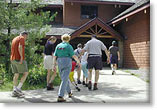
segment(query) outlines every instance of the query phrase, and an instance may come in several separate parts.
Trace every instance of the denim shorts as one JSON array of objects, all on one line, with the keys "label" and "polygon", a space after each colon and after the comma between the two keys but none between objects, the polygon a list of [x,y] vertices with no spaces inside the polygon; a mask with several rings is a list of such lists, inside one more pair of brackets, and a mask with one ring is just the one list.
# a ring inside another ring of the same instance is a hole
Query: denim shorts
[{"label": "denim shorts", "polygon": [[91,56],[93,57],[88,57],[87,61],[88,63],[87,68],[89,69],[93,69],[94,68],[96,70],[102,70],[102,58],[99,56]]}]

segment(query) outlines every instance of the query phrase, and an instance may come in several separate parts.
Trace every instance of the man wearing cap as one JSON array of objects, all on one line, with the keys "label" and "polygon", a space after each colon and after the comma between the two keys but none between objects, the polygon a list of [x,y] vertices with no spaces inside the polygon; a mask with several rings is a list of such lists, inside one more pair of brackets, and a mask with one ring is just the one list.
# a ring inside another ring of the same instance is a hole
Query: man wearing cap
[{"label": "man wearing cap", "polygon": [[87,51],[89,53],[87,61],[88,63],[88,67],[87,65],[89,73],[88,79],[89,77],[88,89],[91,90],[92,88],[92,70],[94,67],[95,71],[95,81],[93,90],[97,90],[98,89],[97,86],[98,81],[99,77],[99,70],[103,69],[102,68],[102,50],[105,51],[107,58],[108,63],[109,61],[109,56],[106,46],[99,40],[98,40],[96,35],[92,35],[91,40],[88,41],[83,49],[82,53],[83,51]]},{"label": "man wearing cap", "polygon": [[117,68],[118,61],[120,60],[120,55],[118,47],[116,45],[116,41],[114,41],[113,40],[112,45],[109,49],[110,61],[112,71],[112,75],[116,74],[115,73],[115,71]]}]

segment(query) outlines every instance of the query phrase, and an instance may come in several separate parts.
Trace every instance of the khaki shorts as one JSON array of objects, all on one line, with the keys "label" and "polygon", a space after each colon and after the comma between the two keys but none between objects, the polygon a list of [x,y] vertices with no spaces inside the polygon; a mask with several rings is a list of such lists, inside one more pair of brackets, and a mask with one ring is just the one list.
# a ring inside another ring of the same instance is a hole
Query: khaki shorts
[{"label": "khaki shorts", "polygon": [[50,55],[46,55],[44,58],[44,68],[47,69],[52,69],[53,63],[53,57]]},{"label": "khaki shorts", "polygon": [[15,73],[21,73],[28,72],[27,62],[25,61],[24,60],[22,64],[20,64],[20,61],[13,60],[12,62],[11,60],[11,64],[12,72]]}]

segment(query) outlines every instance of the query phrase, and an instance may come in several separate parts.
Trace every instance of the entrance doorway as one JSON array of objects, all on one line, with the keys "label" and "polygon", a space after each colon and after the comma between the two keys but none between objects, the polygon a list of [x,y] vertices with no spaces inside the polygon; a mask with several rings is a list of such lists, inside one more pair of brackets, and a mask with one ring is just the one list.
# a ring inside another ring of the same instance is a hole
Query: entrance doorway
[{"label": "entrance doorway", "polygon": [[[84,38],[86,37],[81,38],[83,37],[76,37],[76,38],[71,40],[70,43],[73,47],[75,50],[77,48],[77,44],[82,43],[80,44],[85,44],[92,38],[86,38],[88,37]],[[109,48],[112,44],[112,41],[117,41],[118,44],[118,41],[116,39],[112,38],[97,38],[102,41],[107,48],[108,50]],[[102,57],[103,67],[109,67],[109,64],[107,64],[107,57],[104,51],[102,51]]]}]

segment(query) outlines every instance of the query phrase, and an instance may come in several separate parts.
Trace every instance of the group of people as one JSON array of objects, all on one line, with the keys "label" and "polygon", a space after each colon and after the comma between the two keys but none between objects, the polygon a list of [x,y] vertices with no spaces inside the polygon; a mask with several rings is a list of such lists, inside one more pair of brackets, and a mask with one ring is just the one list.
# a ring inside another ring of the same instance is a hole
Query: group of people
[{"label": "group of people", "polygon": [[[53,84],[53,80],[55,79],[56,73],[57,68],[58,68],[60,77],[61,79],[61,83],[59,88],[57,101],[59,102],[63,102],[67,101],[64,98],[65,91],[68,93],[69,97],[72,97],[72,92],[70,86],[70,82],[75,86],[78,91],[80,91],[80,88],[76,85],[81,83],[84,85],[90,90],[93,88],[93,90],[98,90],[98,86],[99,72],[102,68],[102,51],[105,51],[105,53],[107,57],[107,63],[111,63],[112,73],[113,74],[115,74],[115,70],[117,69],[117,64],[119,59],[120,61],[120,56],[119,51],[117,46],[116,48],[116,41],[113,41],[111,46],[108,51],[106,47],[103,43],[102,41],[98,40],[96,35],[92,35],[90,40],[83,46],[81,45],[83,44],[78,44],[77,48],[75,51],[73,48],[69,43],[71,36],[67,34],[65,34],[61,36],[61,38],[62,42],[60,43],[55,47],[55,43],[57,39],[56,37],[52,36],[48,39],[45,45],[44,54],[44,68],[47,69],[47,90],[52,90],[54,89]],[[13,96],[17,97],[22,96],[24,95],[22,91],[21,90],[23,84],[27,77],[28,73],[27,62],[26,64],[25,57],[25,41],[28,37],[28,33],[26,32],[22,32],[19,36],[15,37],[12,41],[11,50],[11,56],[10,61],[11,59],[12,72],[14,73],[13,84]],[[93,84],[92,77],[92,71],[94,67],[95,73],[95,80]],[[18,82],[19,73],[24,73],[19,84],[17,84]],[[77,72],[77,82],[75,82],[74,75],[74,70],[78,71]],[[83,72],[83,81],[82,83],[80,79],[81,73],[81,69]]]}]

